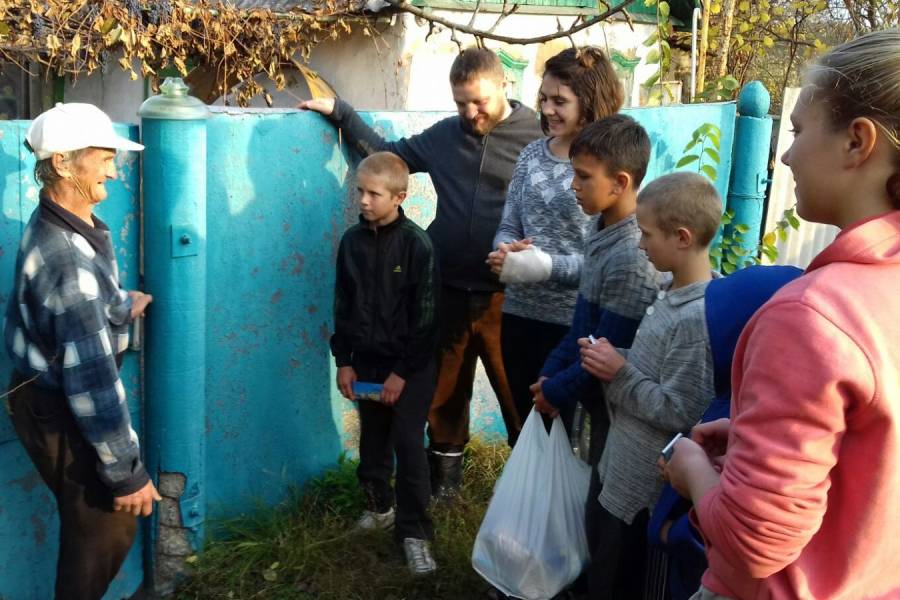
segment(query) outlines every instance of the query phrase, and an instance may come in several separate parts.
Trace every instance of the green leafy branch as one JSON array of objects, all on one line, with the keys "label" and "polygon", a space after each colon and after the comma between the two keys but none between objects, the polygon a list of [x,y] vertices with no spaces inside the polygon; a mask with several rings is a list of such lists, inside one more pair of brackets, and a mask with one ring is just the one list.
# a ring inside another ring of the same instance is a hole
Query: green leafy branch
[{"label": "green leafy branch", "polygon": [[744,247],[745,235],[750,232],[750,228],[746,224],[733,222],[735,215],[734,210],[728,209],[722,215],[721,223],[725,232],[721,237],[718,244],[710,252],[710,260],[713,267],[718,267],[726,276],[746,266],[759,263],[759,258],[751,254],[749,250]]},{"label": "green leafy branch", "polygon": [[786,242],[790,229],[799,230],[800,222],[796,215],[796,204],[783,212],[780,220],[776,223],[775,228],[764,235],[760,244],[759,250],[769,261],[774,263],[777,259],[779,254],[776,245],[777,241]]},{"label": "green leafy branch", "polygon": [[735,97],[737,91],[740,87],[740,83],[736,78],[731,75],[725,75],[709,82],[698,95],[699,99],[706,102],[724,101],[731,100]]},{"label": "green leafy branch", "polygon": [[[644,0],[644,5],[648,7],[656,5],[657,13],[657,29],[642,43],[646,47],[657,46],[649,51],[645,58],[645,63],[659,65],[658,70],[641,85],[648,90],[648,103],[652,105],[661,103],[663,91],[662,79],[669,69],[671,61],[671,50],[668,40],[673,33],[673,29],[670,19],[670,4],[664,0]],[[670,100],[673,99],[671,90],[665,89],[670,96]]]},{"label": "green leafy branch", "polygon": [[696,162],[697,162],[697,171],[705,175],[714,183],[717,179],[720,160],[721,128],[712,123],[704,123],[692,132],[691,140],[686,145],[683,150],[683,156],[676,164],[676,170]]},{"label": "green leafy branch", "polygon": [[747,225],[740,223],[732,225],[735,214],[730,209],[725,211],[722,218],[722,225],[726,227],[727,234],[722,236],[720,243],[710,253],[711,261],[714,265],[718,262],[723,273],[728,274],[751,264],[760,264],[762,255],[773,263],[778,259],[779,254],[776,244],[779,240],[783,242],[787,240],[790,229],[799,230],[800,222],[796,215],[794,207],[785,210],[773,230],[767,232],[753,252],[744,247],[745,235],[749,233],[750,229]]},{"label": "green leafy branch", "polygon": [[[684,147],[682,157],[676,164],[677,169],[696,163],[697,172],[705,176],[714,184],[718,178],[718,170],[721,160],[720,153],[721,129],[713,123],[704,123],[692,132],[691,139]],[[748,264],[759,261],[756,257],[750,256],[750,252],[743,247],[744,237],[751,230],[746,224],[733,224],[734,212],[728,208],[722,215],[721,224],[725,232],[710,253],[710,261],[713,268],[718,268],[726,274],[730,274]]]}]

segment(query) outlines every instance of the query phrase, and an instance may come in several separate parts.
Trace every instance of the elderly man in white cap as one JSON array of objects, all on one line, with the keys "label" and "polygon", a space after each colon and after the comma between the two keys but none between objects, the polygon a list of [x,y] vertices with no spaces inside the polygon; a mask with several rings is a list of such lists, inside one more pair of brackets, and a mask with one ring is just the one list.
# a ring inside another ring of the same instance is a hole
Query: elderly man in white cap
[{"label": "elderly man in white cap", "polygon": [[121,357],[128,344],[128,324],[141,315],[152,299],[151,295],[121,290],[109,228],[92,213],[95,206],[107,197],[106,182],[116,177],[116,150],[139,151],[144,147],[116,134],[108,116],[92,104],[59,104],[35,118],[26,135],[27,144],[36,156],[35,177],[41,184],[40,202],[23,233],[17,259],[15,287],[8,304],[4,336],[14,368],[8,401],[13,426],[31,459],[56,498],[60,520],[60,549],[57,567],[56,598],[70,600],[101,599],[134,542],[137,515],[149,515],[159,496],[141,461],[137,436],[131,426],[125,391],[118,372]]}]

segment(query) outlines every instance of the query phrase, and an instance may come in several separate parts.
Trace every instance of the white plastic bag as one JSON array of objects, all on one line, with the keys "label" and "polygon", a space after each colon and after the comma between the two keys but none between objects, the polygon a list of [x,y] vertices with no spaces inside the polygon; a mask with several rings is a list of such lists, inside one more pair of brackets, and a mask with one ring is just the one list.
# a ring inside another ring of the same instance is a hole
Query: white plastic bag
[{"label": "white plastic bag", "polygon": [[560,418],[555,417],[549,437],[538,412],[532,410],[523,427],[515,447],[494,489],[494,493],[476,538],[472,555],[473,568],[486,580],[506,595],[529,600],[549,600],[577,578],[589,558],[584,523],[584,508],[589,485],[590,467],[573,454]]}]

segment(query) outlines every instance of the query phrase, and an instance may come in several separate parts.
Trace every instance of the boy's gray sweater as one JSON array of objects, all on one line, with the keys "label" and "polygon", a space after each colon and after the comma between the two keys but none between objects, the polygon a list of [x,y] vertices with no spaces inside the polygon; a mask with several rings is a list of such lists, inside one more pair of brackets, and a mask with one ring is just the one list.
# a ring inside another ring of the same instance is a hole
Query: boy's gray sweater
[{"label": "boy's gray sweater", "polygon": [[614,516],[630,524],[638,512],[655,504],[663,484],[657,472],[656,463],[662,449],[677,432],[686,432],[696,424],[714,396],[712,355],[706,323],[704,296],[707,282],[698,282],[673,291],[661,290],[655,302],[647,309],[630,350],[625,351],[627,362],[612,381],[605,385],[605,396],[610,413],[611,423],[606,445],[598,468],[603,487],[600,496],[600,504]]},{"label": "boy's gray sweater", "polygon": [[550,138],[542,138],[526,146],[518,159],[510,184],[502,219],[493,242],[495,249],[499,244],[527,238],[532,240],[534,245],[551,256],[552,270],[550,279],[544,282],[528,284],[507,284],[502,312],[525,318],[565,325],[571,324],[582,269],[585,238],[595,220],[584,213],[577,203],[571,187],[573,172],[570,160],[554,156],[549,147]]}]

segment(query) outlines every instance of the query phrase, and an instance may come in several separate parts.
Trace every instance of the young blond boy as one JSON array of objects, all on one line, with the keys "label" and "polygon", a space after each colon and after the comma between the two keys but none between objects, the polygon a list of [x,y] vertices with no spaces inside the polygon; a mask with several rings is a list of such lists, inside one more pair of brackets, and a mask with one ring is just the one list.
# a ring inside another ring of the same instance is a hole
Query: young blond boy
[{"label": "young blond boy", "polygon": [[[406,197],[409,172],[406,163],[390,152],[377,152],[362,160],[357,175],[361,220],[343,235],[337,256],[334,314],[335,328],[330,345],[338,368],[337,385],[342,395],[351,400],[358,396],[353,389],[355,382],[384,384],[378,400],[359,400],[360,435],[358,479],[366,494],[367,508],[358,522],[359,529],[394,528],[395,540],[401,545],[412,574],[428,574],[436,568],[429,546],[434,530],[426,508],[431,494],[423,434],[436,382],[434,360],[437,280],[433,247],[426,233],[405,216],[400,206]],[[396,517],[390,479],[396,462]]]},{"label": "young blond boy", "polygon": [[638,581],[622,582],[623,577],[633,579],[647,562],[646,527],[649,510],[655,503],[663,485],[655,466],[661,450],[676,433],[690,430],[714,396],[712,359],[705,318],[704,295],[706,286],[713,277],[709,261],[709,247],[719,227],[722,205],[715,188],[702,176],[691,173],[671,173],[652,182],[638,195],[637,219],[641,232],[640,247],[659,271],[672,273],[671,281],[661,288],[654,303],[648,308],[629,351],[619,351],[603,338],[594,343],[581,339],[583,369],[605,382],[605,396],[612,422],[598,472],[602,482],[599,518],[607,532],[606,581],[596,597],[611,597],[624,584],[633,590]]}]

